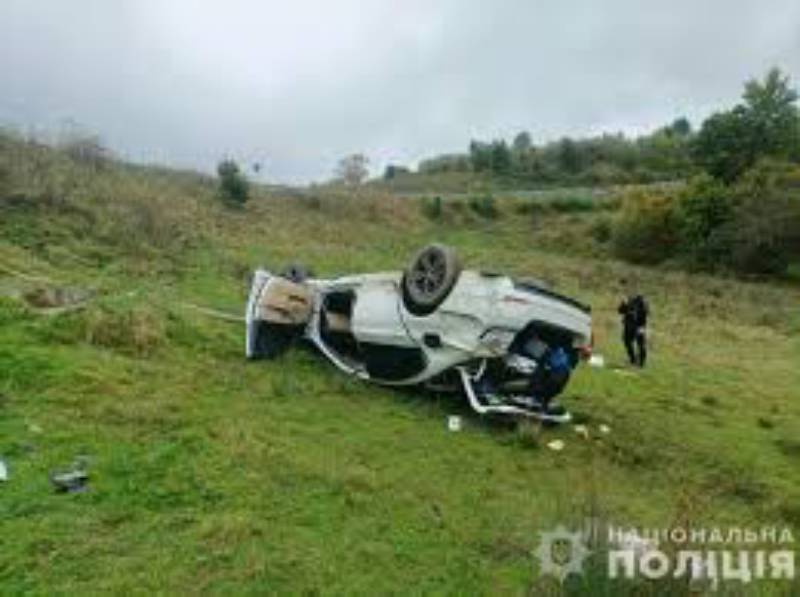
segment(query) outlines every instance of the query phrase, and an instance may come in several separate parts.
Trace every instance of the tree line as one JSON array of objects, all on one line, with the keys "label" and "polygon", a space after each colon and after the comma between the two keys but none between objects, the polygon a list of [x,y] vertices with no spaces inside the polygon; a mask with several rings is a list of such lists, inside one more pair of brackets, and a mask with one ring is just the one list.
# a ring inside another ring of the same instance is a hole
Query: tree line
[{"label": "tree line", "polygon": [[534,144],[530,133],[523,131],[517,134],[510,143],[503,139],[489,141],[471,140],[467,153],[443,155],[421,161],[418,171],[423,174],[433,174],[445,172],[471,172],[510,179],[521,184],[617,184],[671,180],[685,176],[691,165],[690,143],[692,138],[692,128],[688,119],[682,117],[650,134],[632,139],[621,133],[604,135],[583,139],[563,138],[557,141],[539,145]]},{"label": "tree line", "polygon": [[[619,133],[577,139],[568,137],[536,145],[528,131],[521,131],[510,141],[499,139],[489,141],[471,140],[466,152],[436,156],[420,162],[417,173],[432,175],[451,172],[474,173],[517,185],[594,185],[640,183],[684,180],[703,171],[730,184],[765,155],[793,160],[800,160],[800,124],[795,103],[797,97],[786,75],[774,68],[763,80],[752,80],[746,83],[742,101],[733,108],[715,113],[705,120],[695,132],[687,117],[681,117],[647,135],[632,137]],[[383,178],[387,181],[410,172],[407,168],[393,164],[386,167]]]},{"label": "tree line", "polygon": [[774,68],[761,80],[747,81],[740,102],[730,109],[717,112],[706,119],[689,145],[695,174],[679,189],[640,188],[627,194],[614,228],[614,248],[619,256],[639,263],[657,263],[673,260],[704,270],[725,270],[749,274],[784,274],[793,262],[800,260],[800,111],[797,106],[798,92],[791,86],[789,77]]}]

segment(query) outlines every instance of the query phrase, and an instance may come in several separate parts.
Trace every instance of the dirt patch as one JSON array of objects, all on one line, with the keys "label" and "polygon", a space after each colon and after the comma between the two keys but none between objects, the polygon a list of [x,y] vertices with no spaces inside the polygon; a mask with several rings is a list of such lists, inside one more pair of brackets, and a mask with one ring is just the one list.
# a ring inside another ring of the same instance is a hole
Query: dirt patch
[{"label": "dirt patch", "polygon": [[37,287],[27,291],[23,294],[23,298],[28,305],[38,309],[56,308],[72,306],[88,301],[95,295],[94,291],[82,288],[74,287]]}]

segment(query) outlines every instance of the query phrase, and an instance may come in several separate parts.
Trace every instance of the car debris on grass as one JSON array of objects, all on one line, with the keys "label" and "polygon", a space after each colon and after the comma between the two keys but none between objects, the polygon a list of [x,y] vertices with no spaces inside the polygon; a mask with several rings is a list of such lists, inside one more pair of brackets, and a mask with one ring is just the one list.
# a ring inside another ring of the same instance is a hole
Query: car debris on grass
[{"label": "car debris on grass", "polygon": [[573,429],[577,435],[587,440],[590,438],[589,430],[586,426],[581,424],[582,425],[574,425]]},{"label": "car debris on grass", "polygon": [[448,427],[449,431],[454,432],[458,432],[462,430],[462,420],[460,416],[456,415],[452,415],[448,417]]},{"label": "car debris on grass", "polygon": [[596,368],[605,368],[605,360],[603,356],[599,354],[592,354],[588,361],[589,366]]},{"label": "car debris on grass", "polygon": [[84,491],[88,488],[89,474],[87,470],[87,459],[84,457],[78,457],[67,470],[52,472],[50,475],[50,480],[57,492],[66,493],[71,493]]}]

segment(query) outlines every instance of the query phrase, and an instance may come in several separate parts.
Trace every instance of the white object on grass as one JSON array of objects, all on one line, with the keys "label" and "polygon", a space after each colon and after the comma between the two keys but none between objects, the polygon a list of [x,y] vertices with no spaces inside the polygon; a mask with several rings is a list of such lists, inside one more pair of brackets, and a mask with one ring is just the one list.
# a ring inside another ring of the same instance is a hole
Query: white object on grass
[{"label": "white object on grass", "polygon": [[589,433],[588,428],[584,425],[575,425],[574,428],[575,433],[584,438],[585,439],[589,439]]},{"label": "white object on grass", "polygon": [[598,354],[594,354],[590,356],[588,363],[591,367],[600,368],[605,368],[605,360],[603,356]]},{"label": "white object on grass", "polygon": [[448,428],[450,432],[456,432],[461,431],[462,427],[462,421],[460,416],[452,415],[448,417]]},{"label": "white object on grass", "polygon": [[611,430],[609,426],[604,424],[600,424],[598,428],[601,433],[605,434],[609,434]]},{"label": "white object on grass", "polygon": [[8,471],[6,466],[3,460],[0,460],[0,481],[7,481],[8,479]]},{"label": "white object on grass", "polygon": [[554,451],[561,451],[564,449],[565,445],[564,441],[557,439],[558,440],[553,440],[546,444],[548,448]]}]

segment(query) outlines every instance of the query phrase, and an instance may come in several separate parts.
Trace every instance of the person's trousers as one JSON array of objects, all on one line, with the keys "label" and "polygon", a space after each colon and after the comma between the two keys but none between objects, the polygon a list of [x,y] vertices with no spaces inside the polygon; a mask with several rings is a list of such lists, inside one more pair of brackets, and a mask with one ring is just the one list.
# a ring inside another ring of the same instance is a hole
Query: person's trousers
[{"label": "person's trousers", "polygon": [[644,367],[647,356],[646,335],[640,327],[632,330],[625,330],[623,336],[623,341],[631,364]]}]

